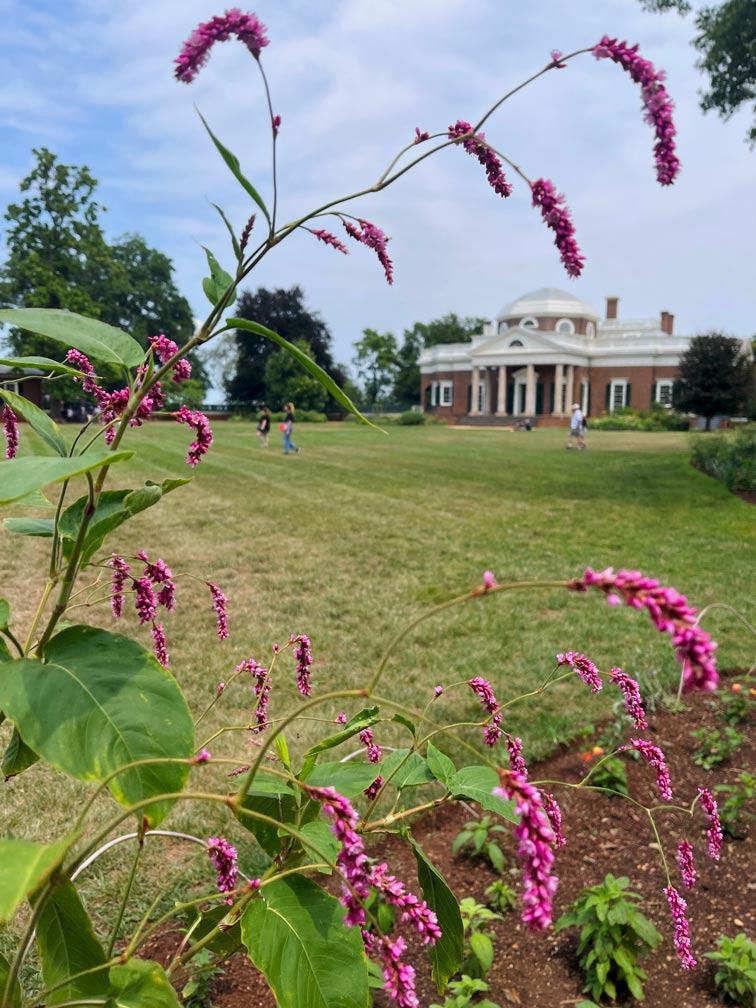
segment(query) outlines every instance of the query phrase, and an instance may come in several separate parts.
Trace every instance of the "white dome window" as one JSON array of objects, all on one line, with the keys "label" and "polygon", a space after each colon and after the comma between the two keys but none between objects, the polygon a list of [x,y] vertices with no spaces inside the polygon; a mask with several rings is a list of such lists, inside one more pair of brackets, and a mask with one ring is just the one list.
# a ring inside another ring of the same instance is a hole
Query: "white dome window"
[{"label": "white dome window", "polygon": [[566,336],[573,335],[575,332],[575,327],[572,321],[563,317],[557,321],[555,329],[558,334]]},{"label": "white dome window", "polygon": [[526,316],[520,320],[519,325],[522,328],[529,328],[536,329],[538,324],[537,321],[534,317],[530,316]]}]

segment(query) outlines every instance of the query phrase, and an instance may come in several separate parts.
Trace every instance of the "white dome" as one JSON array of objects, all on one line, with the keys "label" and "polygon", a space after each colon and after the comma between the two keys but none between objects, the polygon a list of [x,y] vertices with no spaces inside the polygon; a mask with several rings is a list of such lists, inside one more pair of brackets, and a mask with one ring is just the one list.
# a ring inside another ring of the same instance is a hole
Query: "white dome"
[{"label": "white dome", "polygon": [[496,317],[497,322],[511,318],[518,319],[528,316],[537,317],[577,317],[598,320],[599,316],[591,306],[569,293],[553,287],[546,287],[525,294],[502,308]]}]

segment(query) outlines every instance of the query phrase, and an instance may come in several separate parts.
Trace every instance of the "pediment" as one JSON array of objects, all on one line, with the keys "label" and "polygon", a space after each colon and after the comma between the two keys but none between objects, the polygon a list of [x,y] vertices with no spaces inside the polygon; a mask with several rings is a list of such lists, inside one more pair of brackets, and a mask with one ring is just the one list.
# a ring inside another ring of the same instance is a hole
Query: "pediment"
[{"label": "pediment", "polygon": [[[494,335],[484,342],[477,343],[471,353],[472,360],[478,357],[525,355],[529,353],[549,351],[558,352],[576,349],[574,344],[569,344],[555,334],[547,334],[541,331],[517,326],[512,326],[505,331]],[[512,346],[513,342],[521,344]]]}]

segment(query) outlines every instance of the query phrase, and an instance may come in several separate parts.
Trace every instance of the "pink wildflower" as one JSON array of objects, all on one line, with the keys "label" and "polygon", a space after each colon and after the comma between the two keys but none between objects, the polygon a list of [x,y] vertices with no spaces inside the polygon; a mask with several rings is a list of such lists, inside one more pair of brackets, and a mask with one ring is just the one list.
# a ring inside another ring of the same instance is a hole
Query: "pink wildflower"
[{"label": "pink wildflower", "polygon": [[398,908],[401,912],[401,921],[409,924],[420,935],[423,945],[433,945],[441,936],[441,931],[438,925],[436,914],[428,907],[427,903],[406,890],[404,886],[395,876],[386,874],[387,864],[383,863],[373,867],[371,873],[371,883],[383,896],[387,903]]},{"label": "pink wildflower", "polygon": [[331,233],[323,229],[307,229],[321,241],[328,245],[330,245],[344,254],[348,254],[348,250],[344,244]]},{"label": "pink wildflower", "polygon": [[554,796],[545,792],[541,792],[543,806],[554,834],[555,842],[555,849],[560,849],[566,842],[562,829],[562,819],[561,810]]},{"label": "pink wildflower", "polygon": [[683,841],[678,845],[677,852],[677,859],[681,874],[681,878],[683,883],[686,888],[690,889],[694,888],[696,877],[695,867],[694,866],[692,845],[687,841]]},{"label": "pink wildflower", "polygon": [[94,380],[95,372],[94,368],[86,355],[74,348],[68,350],[65,356],[65,360],[74,367],[81,371],[83,375],[81,379],[77,376],[72,379],[77,383],[81,382],[82,390],[86,393],[93,393],[95,389],[95,384]]},{"label": "pink wildflower", "polygon": [[274,137],[277,137],[280,129],[281,123],[281,116],[277,114],[278,115],[274,115],[271,121],[271,125]]},{"label": "pink wildflower", "polygon": [[566,63],[562,62],[563,53],[559,50],[555,49],[550,51],[550,56],[552,61],[552,65],[556,68],[561,69],[566,67]]},{"label": "pink wildflower", "polygon": [[674,943],[683,969],[692,969],[697,965],[696,960],[692,957],[690,944],[689,927],[685,914],[687,907],[686,902],[672,885],[668,885],[664,890],[671,912],[674,928]]},{"label": "pink wildflower", "polygon": [[592,692],[596,693],[601,690],[603,684],[597,668],[593,662],[584,655],[574,652],[558,653],[556,658],[559,665],[566,665],[571,667],[587,685],[591,687]]},{"label": "pink wildflower", "polygon": [[268,723],[267,716],[269,695],[272,686],[270,673],[251,658],[235,666],[235,673],[249,672],[254,678],[254,691],[256,700],[255,715],[256,726],[254,730],[257,734],[264,730]]},{"label": "pink wildflower", "polygon": [[217,616],[217,634],[220,639],[227,639],[229,635],[228,627],[227,606],[228,599],[215,583],[206,580],[206,585],[210,588],[212,599],[212,604]]},{"label": "pink wildflower", "polygon": [[651,742],[639,739],[630,739],[630,744],[644,757],[651,767],[656,770],[657,782],[662,799],[666,801],[671,801],[673,797],[669,772],[663,751]]},{"label": "pink wildflower", "polygon": [[438,685],[434,687],[434,699],[438,697],[443,694],[444,690],[444,686]]},{"label": "pink wildflower", "polygon": [[373,733],[370,728],[365,728],[359,734],[360,741],[366,746],[366,753],[368,761],[373,764],[378,763],[381,759],[382,753],[380,747],[375,743]]},{"label": "pink wildflower", "polygon": [[708,854],[714,860],[720,860],[723,835],[717,803],[713,796],[707,789],[699,788],[698,792],[700,796],[702,805],[707,815],[709,822],[709,827],[707,831],[708,847]]},{"label": "pink wildflower", "polygon": [[308,697],[311,695],[310,674],[310,667],[313,661],[310,648],[310,641],[307,635],[302,634],[300,635],[291,635],[290,640],[298,645],[294,651],[294,656],[297,662],[296,676],[297,678],[297,688],[301,695]]},{"label": "pink wildflower", "polygon": [[256,220],[256,215],[254,212],[250,217],[245,226],[240,239],[240,251],[243,255]]},{"label": "pink wildflower", "polygon": [[163,626],[158,624],[153,623],[152,628],[152,633],[156,658],[163,668],[168,668],[169,662],[169,656],[167,650],[167,644],[165,632]]},{"label": "pink wildflower", "polygon": [[484,571],[483,580],[483,588],[487,591],[497,588],[498,586],[493,574],[490,570]]},{"label": "pink wildflower", "polygon": [[146,577],[137,579],[133,579],[133,587],[136,593],[135,602],[135,607],[141,624],[154,621],[156,613],[157,605],[156,598],[151,583]]},{"label": "pink wildflower", "polygon": [[359,227],[348,221],[343,221],[345,229],[352,238],[374,250],[379,261],[383,268],[386,279],[389,284],[393,284],[393,264],[386,251],[386,245],[390,239],[378,228],[369,222],[359,218]]},{"label": "pink wildflower", "polygon": [[455,124],[449,127],[448,134],[450,141],[462,137],[461,144],[467,153],[475,156],[486,171],[488,182],[497,194],[503,197],[508,197],[512,191],[512,186],[505,178],[500,159],[485,142],[485,133],[472,134],[472,128],[471,124],[458,119]]},{"label": "pink wildflower", "polygon": [[663,71],[656,71],[652,63],[638,54],[638,45],[630,46],[625,42],[620,42],[605,35],[592,51],[597,59],[609,58],[620,65],[640,87],[645,121],[654,127],[656,135],[654,149],[657,179],[664,186],[672,184],[680,170],[680,163],[675,153],[675,138],[676,132],[672,116],[673,104],[664,86],[665,75]]},{"label": "pink wildflower", "polygon": [[522,919],[532,931],[546,930],[552,922],[552,901],[558,885],[558,878],[551,874],[554,857],[552,847],[555,841],[555,836],[542,802],[542,797],[538,789],[528,784],[521,774],[503,769],[499,771],[501,786],[493,789],[493,793],[505,799],[514,799],[516,803],[515,811],[521,819],[513,831],[519,842],[518,855],[523,864],[523,900],[524,908]]},{"label": "pink wildflower", "polygon": [[528,777],[528,770],[523,755],[523,750],[522,739],[518,737],[514,737],[508,733],[505,733],[505,741],[509,756],[510,768],[520,774],[526,781]]},{"label": "pink wildflower", "polygon": [[418,126],[415,129],[415,136],[412,143],[417,144],[423,142],[429,139],[429,132],[420,130]]},{"label": "pink wildflower", "polygon": [[382,940],[380,949],[383,963],[384,988],[393,1002],[400,1008],[419,1008],[420,1003],[415,992],[415,970],[410,964],[401,962],[401,957],[406,950],[406,941],[400,936],[393,942],[385,935]]},{"label": "pink wildflower", "polygon": [[368,786],[363,792],[369,801],[373,801],[379,792],[383,784],[383,779],[381,775],[378,775]]},{"label": "pink wildflower", "polygon": [[108,566],[112,567],[113,573],[111,579],[111,608],[113,616],[117,618],[121,617],[123,610],[123,605],[124,601],[123,590],[130,567],[123,558],[113,554],[108,562]]},{"label": "pink wildflower", "polygon": [[539,179],[531,184],[532,204],[540,209],[543,220],[555,234],[554,242],[560,253],[561,260],[569,276],[574,277],[580,276],[585,261],[576,242],[574,225],[570,217],[569,210],[564,204],[564,196],[557,193],[552,182],[546,179]]},{"label": "pink wildflower", "polygon": [[[235,888],[238,875],[238,870],[236,866],[237,850],[223,838],[210,838],[207,842],[208,855],[217,872],[217,887],[220,892],[230,892]],[[233,897],[229,896],[226,901],[229,905],[233,904]]]},{"label": "pink wildflower", "polygon": [[[150,337],[149,340],[153,352],[160,362],[164,364],[179,351],[176,343],[162,334],[156,337]],[[188,380],[191,376],[191,363],[186,359],[181,359],[176,361],[173,367],[172,376],[174,382],[179,383]]]},{"label": "pink wildflower", "polygon": [[172,572],[162,559],[158,558],[153,562],[148,561],[145,551],[139,551],[138,556],[145,564],[143,575],[153,585],[161,585],[160,589],[157,595],[157,601],[169,611],[173,610],[175,602],[175,587]]},{"label": "pink wildflower", "polygon": [[657,580],[645,576],[638,571],[621,569],[616,572],[611,567],[599,573],[588,567],[582,576],[569,583],[571,589],[583,592],[592,586],[603,592],[611,604],[616,604],[615,599],[622,598],[628,606],[637,609],[646,608],[656,628],[671,635],[678,659],[683,664],[683,688],[687,692],[697,689],[714,691],[719,682],[714,655],[717,645],[696,623],[697,610],[688,605],[686,597],[673,588],[660,586]]},{"label": "pink wildflower", "polygon": [[207,452],[213,440],[213,435],[207,417],[199,411],[191,411],[183,404],[180,409],[175,415],[179,423],[188,425],[195,430],[197,437],[190,445],[186,459],[187,464],[194,467]]},{"label": "pink wildflower", "polygon": [[211,754],[207,749],[203,748],[196,754],[192,761],[197,765],[203,765],[211,760]]},{"label": "pink wildflower", "polygon": [[645,730],[648,726],[644,709],[642,705],[638,683],[627,675],[619,668],[612,668],[609,677],[610,681],[616,683],[623,695],[626,713],[634,720],[634,726],[636,730]]},{"label": "pink wildflower", "polygon": [[500,707],[491,687],[490,683],[478,676],[466,682],[478,697],[483,708],[491,714],[490,723],[484,733],[484,743],[492,748],[503,733],[500,727],[502,719]]},{"label": "pink wildflower", "polygon": [[217,42],[223,42],[234,36],[244,43],[254,58],[258,59],[262,48],[270,42],[265,36],[266,29],[253,14],[245,14],[233,7],[222,16],[216,16],[206,23],[201,23],[192,33],[184,45],[175,63],[174,75],[178,81],[190,83],[206,63],[212,46]]},{"label": "pink wildflower", "polygon": [[359,819],[358,815],[347,799],[340,795],[332,788],[314,788],[305,786],[305,790],[311,798],[321,803],[322,811],[332,819],[331,831],[340,842],[341,848],[337,856],[337,864],[344,879],[341,902],[347,909],[345,920],[347,926],[362,926],[365,922],[365,914],[362,904],[369,894],[371,884],[369,863],[361,837],[355,831]]},{"label": "pink wildflower", "polygon": [[172,376],[173,381],[178,384],[188,380],[191,376],[192,371],[191,364],[186,358],[177,360],[173,367]]},{"label": "pink wildflower", "polygon": [[4,404],[0,415],[2,418],[6,443],[6,451],[5,456],[7,460],[15,458],[17,454],[19,442],[18,435],[18,421],[15,413],[10,406]]},{"label": "pink wildflower", "polygon": [[335,721],[339,724],[347,724],[347,716],[345,712],[341,712],[337,714]]}]

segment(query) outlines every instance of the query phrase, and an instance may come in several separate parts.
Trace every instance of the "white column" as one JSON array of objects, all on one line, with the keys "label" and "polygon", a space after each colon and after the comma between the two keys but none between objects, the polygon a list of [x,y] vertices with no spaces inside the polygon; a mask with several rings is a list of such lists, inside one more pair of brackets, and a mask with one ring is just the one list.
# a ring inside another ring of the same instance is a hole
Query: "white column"
[{"label": "white column", "polygon": [[474,416],[479,415],[479,398],[479,368],[475,365],[472,370],[471,387],[471,406],[469,415]]},{"label": "white column", "polygon": [[535,369],[533,364],[528,364],[527,366],[525,414],[528,416],[535,416],[536,408],[536,394]]},{"label": "white column", "polygon": [[562,397],[563,393],[564,373],[563,364],[555,364],[554,395],[554,407],[552,411],[552,416],[560,417],[563,416],[563,406]]},{"label": "white column", "polygon": [[566,408],[568,415],[571,410],[571,407],[575,400],[574,385],[574,365],[568,365],[567,368],[566,395]]},{"label": "white column", "polygon": [[498,371],[498,386],[497,405],[496,416],[506,416],[507,369],[506,366],[499,366]]}]

